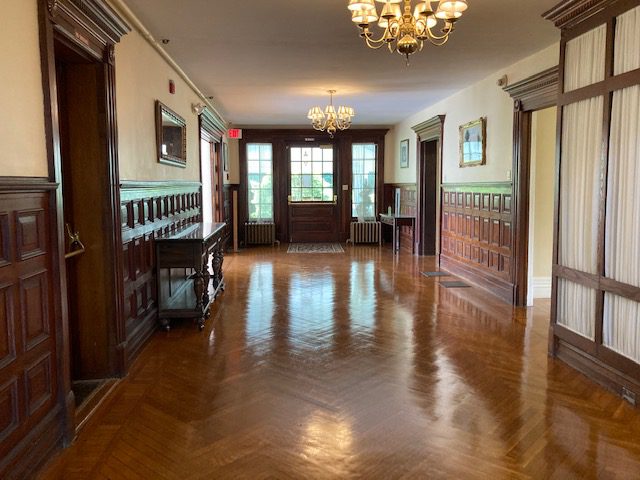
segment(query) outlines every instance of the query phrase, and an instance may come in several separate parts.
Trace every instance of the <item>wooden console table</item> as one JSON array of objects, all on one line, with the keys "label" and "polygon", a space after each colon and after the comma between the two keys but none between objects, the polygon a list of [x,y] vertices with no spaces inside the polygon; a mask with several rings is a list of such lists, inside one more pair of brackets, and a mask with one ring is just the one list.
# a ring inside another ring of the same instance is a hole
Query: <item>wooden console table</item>
[{"label": "wooden console table", "polygon": [[206,318],[210,315],[209,308],[220,292],[224,290],[225,286],[222,270],[223,258],[223,236],[226,223],[194,223],[155,239],[158,287],[159,320],[163,328],[170,330],[170,318],[192,318],[198,322],[199,330],[203,329]]},{"label": "wooden console table", "polygon": [[400,249],[400,234],[399,230],[401,226],[408,226],[412,227],[413,236],[412,237],[412,253],[414,253],[415,245],[415,217],[403,215],[394,215],[380,214],[380,218],[381,224],[391,226],[393,230],[393,250],[394,254],[399,253]]}]

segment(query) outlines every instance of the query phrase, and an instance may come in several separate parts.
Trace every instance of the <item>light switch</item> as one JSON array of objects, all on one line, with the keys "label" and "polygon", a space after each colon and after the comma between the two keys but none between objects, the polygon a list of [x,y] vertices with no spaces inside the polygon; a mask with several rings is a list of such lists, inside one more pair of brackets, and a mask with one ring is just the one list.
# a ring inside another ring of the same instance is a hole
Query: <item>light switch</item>
[{"label": "light switch", "polygon": [[347,185],[342,185],[342,189],[343,191],[347,191],[349,190],[349,186]]},{"label": "light switch", "polygon": [[510,181],[512,180],[512,170],[510,169],[508,170],[507,171],[507,180]]}]

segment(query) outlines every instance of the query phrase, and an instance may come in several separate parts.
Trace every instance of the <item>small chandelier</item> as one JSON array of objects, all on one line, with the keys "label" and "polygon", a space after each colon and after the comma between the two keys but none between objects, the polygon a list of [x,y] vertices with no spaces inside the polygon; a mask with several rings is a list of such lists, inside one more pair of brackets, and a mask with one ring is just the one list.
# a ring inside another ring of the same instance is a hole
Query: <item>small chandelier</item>
[{"label": "small chandelier", "polygon": [[[422,49],[426,40],[437,46],[443,45],[447,42],[456,22],[468,8],[467,0],[435,0],[419,1],[412,13],[412,0],[374,0],[385,4],[379,16],[373,0],[350,0],[348,8],[352,13],[352,21],[357,24],[360,29],[360,35],[371,49],[378,49],[386,45],[391,52],[397,52],[406,57],[408,66],[410,55]],[[374,39],[369,25],[377,21],[379,27],[384,30],[380,38]],[[442,25],[441,34],[433,33],[438,24]],[[400,7],[399,3],[404,3],[404,13]],[[431,5],[439,2],[436,9]]]},{"label": "small chandelier", "polygon": [[308,113],[307,118],[311,120],[313,128],[320,131],[327,131],[332,139],[337,130],[345,130],[350,128],[352,119],[355,115],[354,109],[346,106],[339,106],[337,112],[333,105],[333,95],[337,90],[328,90],[330,97],[330,104],[326,107],[324,111],[318,106],[311,108]]}]

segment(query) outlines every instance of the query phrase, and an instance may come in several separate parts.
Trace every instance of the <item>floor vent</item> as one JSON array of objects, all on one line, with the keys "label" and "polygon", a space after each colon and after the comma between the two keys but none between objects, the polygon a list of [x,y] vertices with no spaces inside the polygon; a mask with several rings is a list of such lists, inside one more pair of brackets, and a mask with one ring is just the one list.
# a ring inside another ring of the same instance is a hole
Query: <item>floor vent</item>
[{"label": "floor vent", "polygon": [[350,239],[346,242],[351,242],[352,244],[375,243],[381,243],[381,226],[380,222],[374,221],[368,221],[366,222],[352,222],[350,225]]},{"label": "floor vent", "polygon": [[247,222],[245,225],[245,245],[272,245],[280,242],[276,240],[276,227],[274,223],[257,223]]}]

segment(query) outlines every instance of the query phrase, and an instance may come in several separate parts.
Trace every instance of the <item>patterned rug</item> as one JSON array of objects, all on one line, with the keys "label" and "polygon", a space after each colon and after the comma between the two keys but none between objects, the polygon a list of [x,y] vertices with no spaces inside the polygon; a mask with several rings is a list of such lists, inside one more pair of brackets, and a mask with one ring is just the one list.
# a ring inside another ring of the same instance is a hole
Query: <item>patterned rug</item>
[{"label": "patterned rug", "polygon": [[342,246],[338,243],[293,243],[288,246],[287,253],[304,253],[325,254],[329,254],[344,253]]}]

